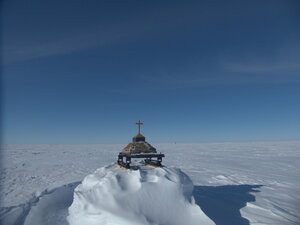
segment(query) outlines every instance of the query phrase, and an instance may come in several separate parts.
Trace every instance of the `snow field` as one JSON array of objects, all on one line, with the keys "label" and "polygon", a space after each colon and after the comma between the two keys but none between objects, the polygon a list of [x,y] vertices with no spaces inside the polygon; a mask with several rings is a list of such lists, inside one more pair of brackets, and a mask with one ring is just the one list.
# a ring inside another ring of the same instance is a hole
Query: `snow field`
[{"label": "snow field", "polygon": [[[226,225],[239,224],[246,225],[253,224],[296,225],[300,224],[300,218],[299,214],[300,208],[300,141],[291,141],[289,142],[259,142],[237,143],[211,143],[153,144],[157,149],[166,155],[163,162],[167,167],[179,167],[190,177],[194,184],[194,194],[195,200],[205,214],[218,225]],[[50,220],[42,224],[67,224],[66,219],[60,220],[50,219],[54,215],[68,215],[68,208],[73,200],[73,188],[63,188],[76,182],[80,182],[89,174],[93,173],[96,169],[115,162],[117,154],[125,145],[7,145],[1,146],[1,154],[2,160],[0,178],[0,224],[11,225],[23,225],[25,221],[29,224],[34,224],[34,220],[38,221],[39,214]],[[63,190],[68,197],[64,199],[65,205],[59,202],[59,198],[54,197],[58,190]],[[42,209],[43,204],[52,206],[50,211],[38,212],[38,208]]]},{"label": "snow field", "polygon": [[87,176],[79,186],[75,189],[74,196],[74,200],[69,210],[68,222],[72,225],[106,225],[110,224],[119,225],[148,225],[153,224],[178,225],[187,224],[185,225],[214,224],[201,210],[196,204],[192,195],[193,185],[189,177],[179,169],[157,168],[142,170],[125,170],[113,165],[96,170],[93,174]]}]

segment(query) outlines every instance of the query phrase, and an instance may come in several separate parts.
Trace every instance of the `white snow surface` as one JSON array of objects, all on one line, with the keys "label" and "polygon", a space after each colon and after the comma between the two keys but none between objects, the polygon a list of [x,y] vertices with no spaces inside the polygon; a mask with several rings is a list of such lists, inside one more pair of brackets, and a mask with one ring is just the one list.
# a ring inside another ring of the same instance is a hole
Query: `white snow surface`
[{"label": "white snow surface", "polygon": [[[194,184],[194,194],[195,202],[208,217],[217,225],[245,225],[252,224],[293,225],[300,224],[300,141],[278,142],[219,143],[198,143],[156,144],[149,141],[158,150],[166,154],[163,163],[168,168],[177,167],[190,177]],[[92,173],[97,169],[115,162],[117,154],[126,144],[120,145],[1,145],[0,192],[0,224],[11,225],[30,225],[41,224],[46,225],[67,224],[68,209],[72,204],[74,190],[84,179],[87,175]]]},{"label": "white snow surface", "polygon": [[101,168],[84,178],[83,182],[75,189],[74,196],[74,200],[69,210],[68,222],[72,225],[107,225],[111,224],[116,225],[151,225],[155,224],[174,225],[198,225],[205,224],[210,225],[214,224],[201,210],[193,198],[193,184],[189,177],[179,169],[174,168],[170,169],[166,168],[147,168],[136,170],[129,170],[123,169],[115,165]]}]

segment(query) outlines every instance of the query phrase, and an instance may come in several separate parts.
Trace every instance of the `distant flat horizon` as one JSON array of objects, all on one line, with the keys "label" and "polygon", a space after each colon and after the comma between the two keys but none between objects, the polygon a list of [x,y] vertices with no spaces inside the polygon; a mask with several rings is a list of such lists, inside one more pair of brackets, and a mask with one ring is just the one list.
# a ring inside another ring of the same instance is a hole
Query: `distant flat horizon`
[{"label": "distant flat horizon", "polygon": [[[257,140],[231,141],[204,141],[184,142],[154,142],[156,141],[151,142],[153,144],[179,144],[220,144],[225,143],[223,144],[230,143],[270,143],[275,142],[273,143],[290,142],[300,142],[300,139],[288,139],[284,140]],[[128,142],[118,143],[3,143],[0,145],[125,145],[129,143],[131,141],[129,140]],[[151,143],[149,142],[149,141],[145,140],[148,142]]]}]

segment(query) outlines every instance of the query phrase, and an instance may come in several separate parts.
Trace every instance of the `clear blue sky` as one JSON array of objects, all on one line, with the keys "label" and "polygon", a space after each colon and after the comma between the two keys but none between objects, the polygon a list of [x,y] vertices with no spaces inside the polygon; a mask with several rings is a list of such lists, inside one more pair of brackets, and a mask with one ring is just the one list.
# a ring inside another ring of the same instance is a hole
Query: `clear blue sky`
[{"label": "clear blue sky", "polygon": [[35,0],[4,0],[2,4],[2,120],[3,142],[8,143],[127,143],[136,132],[135,122],[140,119],[144,124],[142,132],[150,142],[248,141],[263,140],[279,140],[300,139],[300,2],[287,0],[215,1],[111,1],[91,0],[87,1]]}]

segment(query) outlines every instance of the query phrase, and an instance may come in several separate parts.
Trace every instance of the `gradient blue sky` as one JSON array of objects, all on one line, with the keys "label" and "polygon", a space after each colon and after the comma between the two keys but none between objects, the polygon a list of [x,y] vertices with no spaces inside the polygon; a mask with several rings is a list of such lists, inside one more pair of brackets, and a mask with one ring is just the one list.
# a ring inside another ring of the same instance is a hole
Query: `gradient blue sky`
[{"label": "gradient blue sky", "polygon": [[74,144],[103,143],[127,143],[136,132],[135,122],[140,119],[145,123],[142,132],[150,142],[246,141],[300,139],[300,2],[287,0],[215,1],[113,1],[91,0],[87,1],[35,0],[4,0],[2,4],[2,83],[3,139],[4,143],[66,143]]}]

